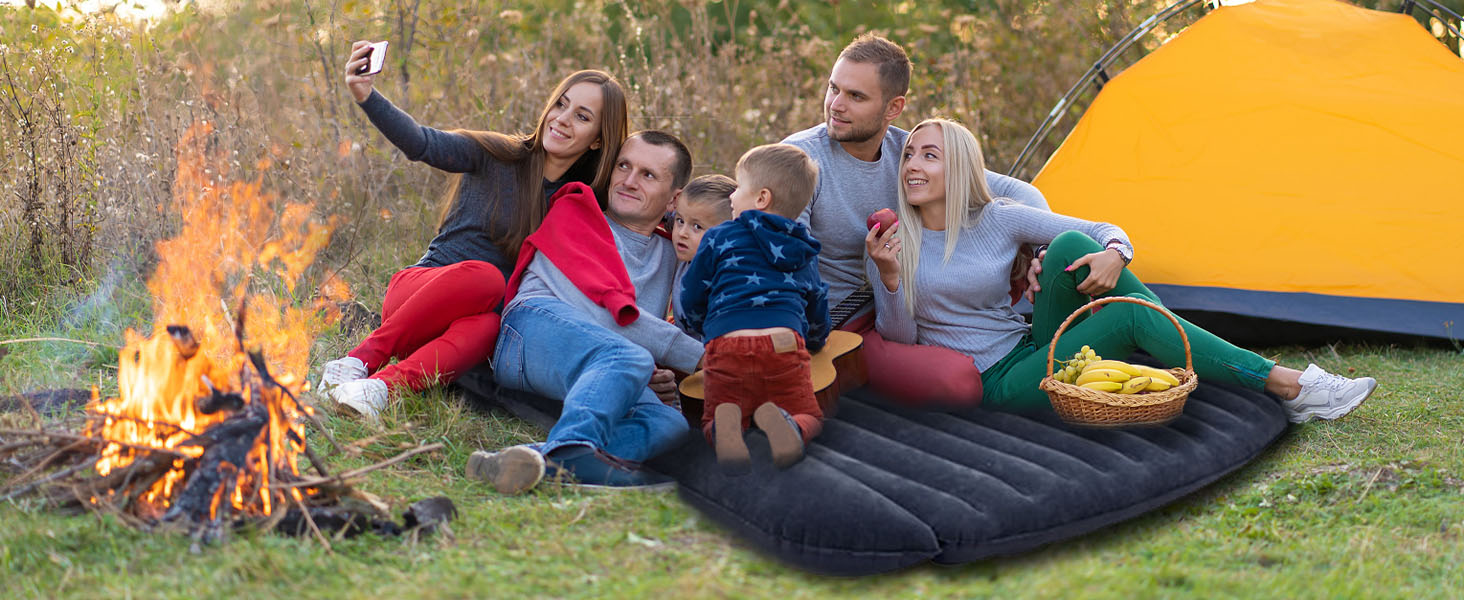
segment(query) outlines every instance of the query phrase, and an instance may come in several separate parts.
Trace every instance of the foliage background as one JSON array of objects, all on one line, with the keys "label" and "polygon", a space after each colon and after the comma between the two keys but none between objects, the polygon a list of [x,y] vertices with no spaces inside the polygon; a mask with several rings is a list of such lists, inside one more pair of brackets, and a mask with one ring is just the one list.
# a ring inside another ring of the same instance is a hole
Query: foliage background
[{"label": "foliage background", "polygon": [[[631,90],[634,126],[667,128],[690,141],[698,172],[727,172],[743,150],[818,123],[825,76],[839,49],[859,31],[877,31],[904,43],[916,64],[909,107],[899,124],[908,127],[926,115],[947,115],[979,128],[992,167],[1005,170],[1055,102],[1106,48],[1168,2],[1152,0],[998,0],[779,2],[768,0],[550,0],[535,3],[492,0],[225,0],[217,4],[184,3],[176,12],[148,23],[54,7],[0,6],[0,273],[0,310],[9,315],[51,294],[105,291],[103,283],[147,272],[152,243],[178,226],[167,210],[176,163],[173,148],[185,127],[200,119],[217,125],[213,142],[238,178],[256,178],[291,201],[314,203],[321,216],[339,215],[347,221],[323,262],[343,270],[365,300],[376,299],[389,271],[414,261],[433,232],[444,181],[438,171],[409,163],[372,128],[344,91],[341,65],[353,39],[390,39],[390,62],[377,87],[425,125],[513,131],[530,125],[547,89],[573,69],[592,67],[614,72]],[[1133,53],[1136,58],[1195,17],[1189,15],[1157,28]],[[1365,5],[1396,8],[1395,0],[1362,0]]]}]

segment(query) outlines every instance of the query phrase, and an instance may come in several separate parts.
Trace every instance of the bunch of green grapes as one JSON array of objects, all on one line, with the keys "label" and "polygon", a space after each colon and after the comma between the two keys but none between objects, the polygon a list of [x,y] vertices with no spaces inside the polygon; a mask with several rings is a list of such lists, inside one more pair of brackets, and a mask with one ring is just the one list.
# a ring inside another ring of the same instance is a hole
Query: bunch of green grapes
[{"label": "bunch of green grapes", "polygon": [[1057,360],[1064,366],[1061,370],[1054,373],[1053,378],[1064,383],[1072,384],[1088,365],[1103,359],[1086,344],[1068,360]]}]

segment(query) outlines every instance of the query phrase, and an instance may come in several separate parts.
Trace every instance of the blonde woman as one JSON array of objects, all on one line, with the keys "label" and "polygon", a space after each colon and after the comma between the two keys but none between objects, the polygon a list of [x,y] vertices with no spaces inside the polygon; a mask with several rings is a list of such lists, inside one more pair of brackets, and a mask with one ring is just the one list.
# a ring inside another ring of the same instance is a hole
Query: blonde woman
[{"label": "blonde woman", "polygon": [[[1160,302],[1126,267],[1134,252],[1126,234],[1116,225],[1086,221],[992,198],[982,174],[984,161],[977,140],[966,127],[949,120],[933,119],[922,122],[911,132],[903,151],[898,209],[900,221],[886,232],[875,228],[866,238],[867,272],[875,290],[877,331],[889,341],[947,347],[970,356],[981,373],[985,407],[1011,411],[1042,410],[1050,404],[1038,385],[1046,370],[1047,344],[1060,322],[1092,296],[1127,295]],[[1372,378],[1347,379],[1311,365],[1304,372],[1279,365],[1181,320],[1191,343],[1195,369],[1201,378],[1269,392],[1282,400],[1291,422],[1340,418],[1361,404],[1377,386]],[[1054,356],[1071,356],[1086,344],[1105,357],[1123,358],[1139,348],[1169,365],[1184,364],[1183,347],[1170,322],[1153,309],[1118,302],[1078,321],[1060,338]],[[1049,244],[1030,327],[1011,307],[1008,294],[1010,266],[1022,244]]]}]

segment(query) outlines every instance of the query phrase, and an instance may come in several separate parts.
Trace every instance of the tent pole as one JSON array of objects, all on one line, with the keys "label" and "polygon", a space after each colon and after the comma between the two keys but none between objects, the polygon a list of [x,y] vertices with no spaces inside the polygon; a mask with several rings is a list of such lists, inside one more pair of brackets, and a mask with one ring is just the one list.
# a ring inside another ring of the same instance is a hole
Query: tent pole
[{"label": "tent pole", "polygon": [[1019,173],[1030,159],[1034,159],[1037,148],[1048,136],[1081,94],[1087,91],[1090,85],[1099,89],[1122,69],[1110,73],[1109,69],[1125,51],[1134,45],[1138,40],[1160,24],[1198,4],[1207,12],[1213,8],[1214,0],[1180,0],[1146,19],[1116,43],[1099,58],[1056,104],[1039,126],[1038,130],[1027,143],[1008,171],[1009,176],[1020,177]]}]

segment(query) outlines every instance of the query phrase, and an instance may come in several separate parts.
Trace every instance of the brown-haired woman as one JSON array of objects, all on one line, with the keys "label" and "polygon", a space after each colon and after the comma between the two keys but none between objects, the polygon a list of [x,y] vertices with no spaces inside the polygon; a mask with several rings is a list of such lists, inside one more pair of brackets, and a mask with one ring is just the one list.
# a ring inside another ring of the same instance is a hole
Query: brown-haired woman
[{"label": "brown-haired woman", "polygon": [[438,382],[447,382],[491,356],[500,325],[497,311],[522,241],[537,228],[547,211],[547,199],[567,181],[588,183],[602,198],[629,126],[624,90],[613,77],[601,71],[581,70],[562,80],[549,97],[532,133],[518,134],[461,130],[444,131],[422,126],[373,89],[373,76],[357,74],[367,62],[368,42],[357,41],[345,66],[347,88],[370,120],[408,158],[455,174],[438,232],[418,263],[393,274],[382,302],[383,324],[345,357],[326,363],[320,384],[336,402],[374,420],[392,390],[420,390]]}]

